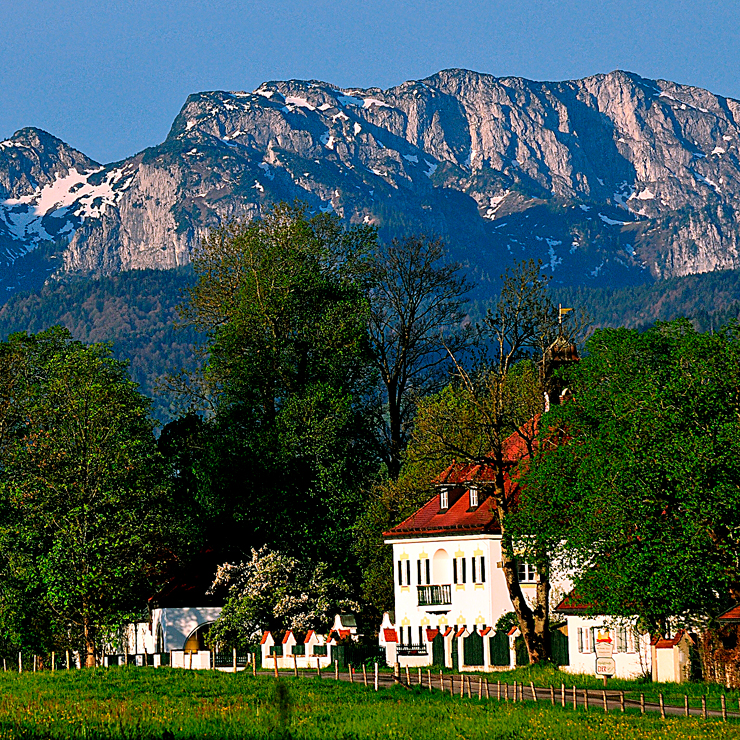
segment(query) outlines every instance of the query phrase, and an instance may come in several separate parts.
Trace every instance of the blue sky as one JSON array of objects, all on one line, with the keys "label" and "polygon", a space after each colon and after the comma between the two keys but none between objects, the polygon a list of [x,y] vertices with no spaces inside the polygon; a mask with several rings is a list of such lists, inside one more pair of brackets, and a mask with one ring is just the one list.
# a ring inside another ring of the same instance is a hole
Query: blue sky
[{"label": "blue sky", "polygon": [[641,74],[704,87],[722,95],[740,98],[740,5],[737,0],[698,1],[640,0],[524,0],[392,1],[237,0],[148,0],[0,0],[0,138],[30,124],[48,130],[100,162],[114,161],[161,141],[189,92],[214,89],[251,90],[267,79],[316,78],[342,86],[391,86],[450,67],[464,67],[497,75],[552,80],[575,78],[620,68]]}]

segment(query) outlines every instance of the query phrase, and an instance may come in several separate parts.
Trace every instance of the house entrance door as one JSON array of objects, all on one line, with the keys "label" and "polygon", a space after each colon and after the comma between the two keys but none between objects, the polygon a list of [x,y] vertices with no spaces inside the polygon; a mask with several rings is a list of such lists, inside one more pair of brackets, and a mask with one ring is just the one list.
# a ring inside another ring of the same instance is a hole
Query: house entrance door
[{"label": "house entrance door", "polygon": [[444,639],[441,633],[438,632],[432,643],[432,660],[433,664],[444,668],[445,662]]}]

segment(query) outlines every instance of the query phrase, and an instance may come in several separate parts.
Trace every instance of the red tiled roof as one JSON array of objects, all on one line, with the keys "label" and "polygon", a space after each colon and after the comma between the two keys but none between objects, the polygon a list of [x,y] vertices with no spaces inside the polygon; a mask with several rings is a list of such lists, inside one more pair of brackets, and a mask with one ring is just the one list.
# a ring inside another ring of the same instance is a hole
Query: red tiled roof
[{"label": "red tiled roof", "polygon": [[[383,535],[390,539],[396,539],[434,535],[457,534],[465,532],[500,534],[500,529],[495,512],[495,503],[492,498],[486,496],[486,484],[491,484],[495,475],[492,466],[485,464],[453,464],[434,479],[434,485],[449,485],[453,487],[449,493],[451,506],[445,510],[440,510],[438,493],[411,516]],[[522,435],[517,432],[504,441],[503,452],[506,469],[504,473],[504,489],[506,493],[516,496],[518,485],[510,476],[509,470],[528,455],[527,445]],[[471,510],[466,492],[470,484],[480,484],[479,506]],[[539,425],[539,415],[525,427],[527,436],[534,436]]]},{"label": "red tiled roof", "polygon": [[573,591],[569,592],[552,611],[560,614],[571,615],[578,615],[587,613],[593,610],[593,605],[585,602]]},{"label": "red tiled roof", "polygon": [[265,631],[261,639],[260,644],[263,645],[266,643],[268,636],[270,636],[270,632],[269,631]]},{"label": "red tiled roof", "polygon": [[651,645],[657,649],[661,649],[672,648],[679,644],[685,633],[685,630],[679,630],[673,638],[665,639],[656,637],[651,641]]},{"label": "red tiled roof", "polygon": [[740,622],[740,602],[717,617],[718,621],[726,623],[736,623]]},{"label": "red tiled roof", "polygon": [[282,640],[282,645],[286,644],[288,640],[290,635],[292,635],[292,631],[291,630],[287,630]]},{"label": "red tiled roof", "polygon": [[395,629],[384,628],[384,638],[386,642],[398,642],[397,635]]},{"label": "red tiled roof", "polygon": [[427,628],[426,633],[428,642],[432,642],[439,633],[439,629],[435,628]]},{"label": "red tiled roof", "polygon": [[304,642],[307,645],[314,633],[314,630],[310,629],[307,633]]}]

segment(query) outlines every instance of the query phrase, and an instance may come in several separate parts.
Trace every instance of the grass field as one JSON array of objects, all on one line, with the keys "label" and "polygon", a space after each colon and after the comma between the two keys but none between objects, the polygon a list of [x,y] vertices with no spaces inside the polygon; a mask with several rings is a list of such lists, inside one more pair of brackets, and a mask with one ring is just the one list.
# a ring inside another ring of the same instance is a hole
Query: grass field
[{"label": "grass field", "polygon": [[171,740],[185,738],[285,738],[325,740],[361,738],[431,740],[550,740],[592,738],[610,740],[740,738],[740,724],[690,718],[661,719],[657,716],[564,710],[544,704],[508,704],[456,698],[416,688],[412,691],[397,687],[376,693],[361,686],[316,679],[275,679],[266,674],[259,676],[165,669],[113,668],[55,673],[0,674],[0,738],[110,738]]}]

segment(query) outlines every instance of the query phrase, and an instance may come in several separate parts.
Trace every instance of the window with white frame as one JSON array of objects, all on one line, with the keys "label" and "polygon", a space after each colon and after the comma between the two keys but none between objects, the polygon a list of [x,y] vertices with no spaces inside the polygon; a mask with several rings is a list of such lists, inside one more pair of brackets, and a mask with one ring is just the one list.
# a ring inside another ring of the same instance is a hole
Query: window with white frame
[{"label": "window with white frame", "polygon": [[520,583],[534,583],[537,579],[537,574],[535,566],[522,562],[518,562],[518,577]]},{"label": "window with white frame", "polygon": [[398,586],[411,586],[411,568],[410,559],[397,560],[397,566]]},{"label": "window with white frame", "polygon": [[440,509],[444,510],[449,508],[449,488],[440,488]]},{"label": "window with white frame", "polygon": [[484,556],[475,556],[471,558],[471,567],[472,583],[485,583],[486,579],[486,565]]},{"label": "window with white frame", "polygon": [[470,508],[474,508],[478,507],[479,503],[479,493],[477,487],[471,487],[469,490],[469,502]]},{"label": "window with white frame", "polygon": [[579,653],[589,653],[593,652],[593,647],[594,643],[593,634],[594,628],[578,628],[577,632],[578,644],[578,649]]},{"label": "window with white frame", "polygon": [[457,557],[453,558],[453,584],[466,584],[466,558],[464,557]]}]

